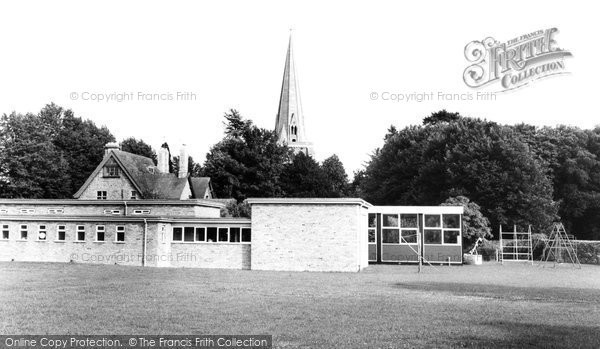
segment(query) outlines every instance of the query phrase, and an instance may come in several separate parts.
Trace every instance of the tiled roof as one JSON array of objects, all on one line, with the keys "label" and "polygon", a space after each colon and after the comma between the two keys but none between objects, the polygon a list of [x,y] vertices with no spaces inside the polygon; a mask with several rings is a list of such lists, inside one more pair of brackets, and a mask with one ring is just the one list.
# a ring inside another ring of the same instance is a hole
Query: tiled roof
[{"label": "tiled roof", "polygon": [[204,198],[204,196],[207,190],[208,189],[211,194],[211,198],[212,196],[212,190],[210,182],[210,177],[191,177],[190,180],[192,195],[197,198]]},{"label": "tiled roof", "polygon": [[160,173],[157,167],[150,158],[119,150],[112,150],[110,155],[103,160],[81,188],[75,195],[75,199],[79,197],[104,166],[109,159],[114,158],[117,163],[144,199],[158,199],[179,200],[189,180],[192,198],[203,199],[207,188],[210,188],[210,177],[188,178],[178,178],[177,174],[171,173]]}]

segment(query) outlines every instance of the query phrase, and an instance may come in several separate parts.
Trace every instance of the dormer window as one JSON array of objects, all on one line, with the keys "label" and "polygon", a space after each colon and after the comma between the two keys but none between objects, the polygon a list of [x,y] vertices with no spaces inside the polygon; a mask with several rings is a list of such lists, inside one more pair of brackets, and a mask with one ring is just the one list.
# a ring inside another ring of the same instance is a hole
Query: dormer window
[{"label": "dormer window", "polygon": [[103,171],[103,176],[105,177],[118,178],[120,173],[119,168],[115,161],[111,159],[105,164]]}]

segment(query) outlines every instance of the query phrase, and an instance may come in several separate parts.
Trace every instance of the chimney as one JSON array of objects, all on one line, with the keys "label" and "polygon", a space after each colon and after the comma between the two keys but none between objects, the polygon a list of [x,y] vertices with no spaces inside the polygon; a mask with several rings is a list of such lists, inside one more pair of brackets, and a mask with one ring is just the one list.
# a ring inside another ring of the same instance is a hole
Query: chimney
[{"label": "chimney", "polygon": [[158,162],[157,166],[160,173],[169,173],[169,151],[167,143],[164,143],[161,147],[158,153]]},{"label": "chimney", "polygon": [[118,144],[113,142],[109,142],[111,143],[107,143],[104,148],[104,157],[107,157],[110,153],[111,151],[116,150],[120,150],[120,148]]},{"label": "chimney", "polygon": [[187,145],[183,144],[180,151],[179,164],[179,170],[178,177],[181,178],[187,178],[188,174],[188,156],[186,146]]}]

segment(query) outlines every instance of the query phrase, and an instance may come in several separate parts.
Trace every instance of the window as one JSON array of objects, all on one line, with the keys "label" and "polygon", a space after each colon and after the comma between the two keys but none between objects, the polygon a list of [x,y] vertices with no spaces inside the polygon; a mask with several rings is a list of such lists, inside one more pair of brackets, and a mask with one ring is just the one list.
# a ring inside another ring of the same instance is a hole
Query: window
[{"label": "window", "polygon": [[118,242],[124,242],[125,240],[125,227],[123,226],[117,226],[116,229],[116,234],[115,241]]},{"label": "window", "polygon": [[456,214],[445,214],[442,216],[443,226],[443,244],[458,244],[460,243],[459,239],[460,235],[460,215]]},{"label": "window", "polygon": [[76,239],[76,241],[85,241],[85,226],[79,225],[81,226],[77,226]]},{"label": "window", "polygon": [[385,227],[398,227],[398,215],[396,214],[384,214],[383,217],[383,224],[381,224]]},{"label": "window", "polygon": [[241,240],[241,229],[236,227],[233,227],[229,229],[229,242],[240,242]]},{"label": "window", "polygon": [[407,244],[418,244],[418,214],[400,214],[400,224],[401,228],[400,237],[401,235],[400,243]]},{"label": "window", "polygon": [[458,238],[460,234],[460,231],[456,230],[444,230],[443,236],[444,238],[444,244],[458,244]]},{"label": "window", "polygon": [[229,240],[228,237],[228,228],[219,228],[218,231],[219,236],[218,237],[218,241],[221,242],[226,242]]},{"label": "window", "polygon": [[49,209],[48,210],[48,214],[62,214],[64,213],[64,209],[60,208],[51,208]]},{"label": "window", "polygon": [[249,228],[242,228],[242,242],[251,242],[251,229]]},{"label": "window", "polygon": [[138,192],[136,191],[131,191],[131,200],[137,200],[139,196]]},{"label": "window", "polygon": [[56,241],[65,241],[66,239],[66,226],[62,225],[58,225],[60,226],[57,226],[57,234]]},{"label": "window", "polygon": [[442,227],[441,226],[440,215],[425,215],[425,227],[436,228]]},{"label": "window", "polygon": [[217,241],[217,228],[215,227],[208,227],[207,230],[207,242],[213,242]]},{"label": "window", "polygon": [[375,236],[376,236],[377,216],[376,214],[368,214],[368,242],[371,243],[375,243],[376,241]]},{"label": "window", "polygon": [[38,230],[38,241],[46,241],[47,239],[47,233],[46,226],[44,225],[39,225]]},{"label": "window", "polygon": [[119,176],[119,167],[117,163],[112,159],[110,159],[106,164],[103,170],[103,176],[106,177],[118,178]]},{"label": "window", "polygon": [[444,214],[443,217],[443,228],[454,229],[459,229],[460,227],[460,216],[457,214]]},{"label": "window", "polygon": [[189,242],[194,242],[195,236],[195,231],[194,227],[185,227],[184,230],[184,241]]},{"label": "window", "polygon": [[107,200],[107,191],[97,191],[97,200]]},{"label": "window", "polygon": [[398,229],[399,225],[399,220],[397,214],[382,214],[382,243],[391,244],[396,244],[400,243],[400,230]]},{"label": "window", "polygon": [[438,230],[429,229],[425,229],[424,232],[424,243],[427,244],[441,244],[442,242],[441,234],[441,230],[437,229]]},{"label": "window", "polygon": [[104,242],[105,240],[105,226],[99,225],[97,226],[96,227],[96,241],[99,242]]},{"label": "window", "polygon": [[242,243],[251,242],[251,228],[231,227],[200,227],[186,226],[184,227],[173,227],[173,237],[172,241],[183,242],[213,242],[236,243]]},{"label": "window", "polygon": [[397,229],[382,229],[382,242],[384,243],[397,244],[400,242],[399,237],[399,230]]},{"label": "window", "polygon": [[28,209],[20,209],[20,213],[25,214],[33,214],[35,213],[35,209],[31,208],[26,208]]},{"label": "window", "polygon": [[401,232],[401,243],[410,244],[416,244],[417,242],[417,234],[418,234],[417,230],[407,229],[402,229]]},{"label": "window", "polygon": [[28,236],[28,226],[26,225],[21,225],[20,228],[20,239],[23,240],[27,240]]},{"label": "window", "polygon": [[104,214],[110,214],[117,215],[121,214],[121,210],[112,210],[106,209],[108,210],[104,210]]},{"label": "window", "polygon": [[6,209],[0,209],[0,214],[8,214],[8,210]]},{"label": "window", "polygon": [[174,227],[173,230],[173,236],[172,240],[175,241],[182,241],[183,239],[183,228],[179,227]]},{"label": "window", "polygon": [[198,227],[199,228],[195,228],[196,236],[196,241],[201,242],[205,242],[206,240],[206,228],[202,228]]},{"label": "window", "polygon": [[146,209],[135,209],[137,210],[133,210],[133,214],[150,214],[151,211]]},{"label": "window", "polygon": [[374,229],[369,229],[368,232],[368,242],[370,243],[374,243],[376,242],[375,238],[376,232]]},{"label": "window", "polygon": [[9,225],[2,225],[1,228],[1,236],[2,240],[8,240],[9,238],[10,229],[9,231]]}]

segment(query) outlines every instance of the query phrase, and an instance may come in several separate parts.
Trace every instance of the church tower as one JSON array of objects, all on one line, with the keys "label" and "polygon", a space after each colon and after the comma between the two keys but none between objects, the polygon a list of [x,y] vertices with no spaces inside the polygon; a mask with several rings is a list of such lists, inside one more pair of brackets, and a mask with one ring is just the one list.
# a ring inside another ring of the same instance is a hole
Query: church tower
[{"label": "church tower", "polygon": [[289,41],[285,64],[278,112],[276,122],[275,129],[279,142],[287,144],[288,147],[293,148],[295,153],[300,152],[313,156],[313,148],[312,143],[308,142],[305,131],[304,122],[304,117],[302,111],[300,95],[293,56],[292,45],[291,31]]}]

